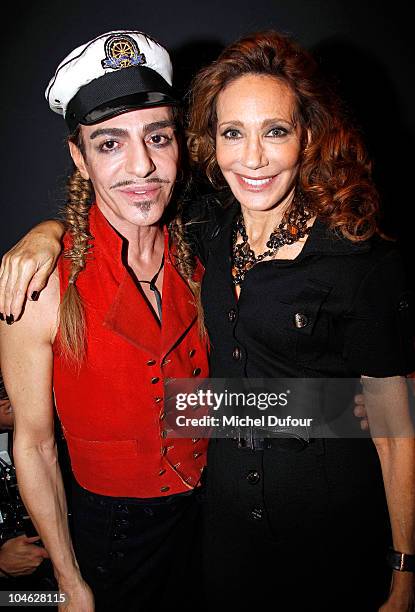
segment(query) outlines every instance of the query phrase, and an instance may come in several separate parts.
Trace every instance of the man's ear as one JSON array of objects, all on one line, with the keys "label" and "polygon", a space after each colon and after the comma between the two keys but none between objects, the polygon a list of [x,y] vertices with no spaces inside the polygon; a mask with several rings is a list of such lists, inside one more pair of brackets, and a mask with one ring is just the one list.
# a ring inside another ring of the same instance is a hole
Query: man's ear
[{"label": "man's ear", "polygon": [[89,173],[88,173],[84,157],[77,145],[70,141],[68,143],[71,156],[75,164],[81,175],[83,179],[89,180]]}]

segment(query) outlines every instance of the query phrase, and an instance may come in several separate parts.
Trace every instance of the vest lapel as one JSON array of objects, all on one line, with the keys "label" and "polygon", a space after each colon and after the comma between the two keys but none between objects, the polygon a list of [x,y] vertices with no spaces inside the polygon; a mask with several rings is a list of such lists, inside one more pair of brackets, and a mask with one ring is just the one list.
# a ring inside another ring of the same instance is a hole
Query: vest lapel
[{"label": "vest lapel", "polygon": [[175,346],[195,322],[197,317],[197,311],[194,302],[193,295],[187,283],[181,276],[174,266],[169,252],[168,233],[165,229],[165,257],[162,298],[162,323],[161,327],[129,273],[124,269],[118,290],[104,320],[104,325],[130,342],[138,348],[152,354],[156,359],[163,358]]},{"label": "vest lapel", "polygon": [[168,234],[166,229],[165,234],[165,263],[163,283],[162,316],[161,355],[163,358],[173,348],[192,325],[196,322],[197,316],[197,311],[194,301],[193,295],[187,283],[181,276],[174,266],[169,252],[168,241]]},{"label": "vest lapel", "polygon": [[104,325],[124,338],[138,348],[152,354],[158,359],[160,355],[160,325],[151,311],[144,297],[127,270],[125,269],[119,288],[104,320]]}]

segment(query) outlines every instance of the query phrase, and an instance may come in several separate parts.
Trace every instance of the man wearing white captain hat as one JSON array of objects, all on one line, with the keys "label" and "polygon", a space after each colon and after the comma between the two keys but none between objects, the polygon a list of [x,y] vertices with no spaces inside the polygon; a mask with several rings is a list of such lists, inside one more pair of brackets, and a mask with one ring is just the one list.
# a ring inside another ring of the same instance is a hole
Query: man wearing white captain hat
[{"label": "man wearing white captain hat", "polygon": [[[180,571],[184,580],[198,513],[196,494],[205,462],[206,441],[189,439],[169,440],[164,423],[163,378],[208,377],[207,345],[199,333],[193,290],[201,275],[200,263],[193,264],[179,225],[166,210],[173,193],[179,159],[177,132],[178,99],[173,89],[171,64],[167,51],[150,37],[134,30],[105,33],[75,50],[61,62],[45,93],[51,109],[63,115],[70,130],[68,144],[76,167],[67,184],[65,252],[36,305],[29,301],[21,318],[0,329],[0,346],[5,380],[16,414],[15,458],[22,496],[52,560],[59,586],[70,598],[65,611],[91,612],[94,608],[91,586],[98,610],[157,610],[163,589],[170,583],[169,604],[181,598],[180,588],[171,588]],[[66,502],[53,439],[52,389],[68,446],[75,478],[73,498],[73,547],[66,517]]]}]

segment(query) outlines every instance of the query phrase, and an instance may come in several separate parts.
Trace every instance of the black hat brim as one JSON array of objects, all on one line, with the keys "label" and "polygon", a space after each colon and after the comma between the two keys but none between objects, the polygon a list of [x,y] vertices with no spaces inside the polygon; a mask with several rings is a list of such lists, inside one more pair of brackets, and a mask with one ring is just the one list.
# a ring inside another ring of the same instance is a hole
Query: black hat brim
[{"label": "black hat brim", "polygon": [[95,79],[80,89],[68,105],[65,118],[71,133],[79,124],[86,125],[92,125],[121,114],[132,110],[163,105],[180,105],[180,99],[176,91],[156,72],[150,68],[141,66],[122,69]]}]

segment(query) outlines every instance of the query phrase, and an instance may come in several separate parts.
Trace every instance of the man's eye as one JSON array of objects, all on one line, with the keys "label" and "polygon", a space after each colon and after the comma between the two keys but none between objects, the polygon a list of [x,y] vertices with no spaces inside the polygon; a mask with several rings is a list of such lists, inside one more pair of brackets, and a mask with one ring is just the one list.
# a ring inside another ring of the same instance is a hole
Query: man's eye
[{"label": "man's eye", "polygon": [[272,137],[277,138],[281,137],[286,136],[288,132],[287,129],[280,127],[274,127],[269,131],[267,135],[269,135]]},{"label": "man's eye", "polygon": [[227,129],[223,134],[224,137],[228,139],[236,139],[240,137],[240,133],[238,130],[234,129]]},{"label": "man's eye", "polygon": [[149,139],[150,143],[154,145],[163,146],[168,144],[172,141],[172,137],[169,136],[165,134],[153,134]]},{"label": "man's eye", "polygon": [[100,145],[100,149],[103,151],[111,151],[116,149],[118,144],[116,141],[112,140],[108,140],[106,141]]}]

